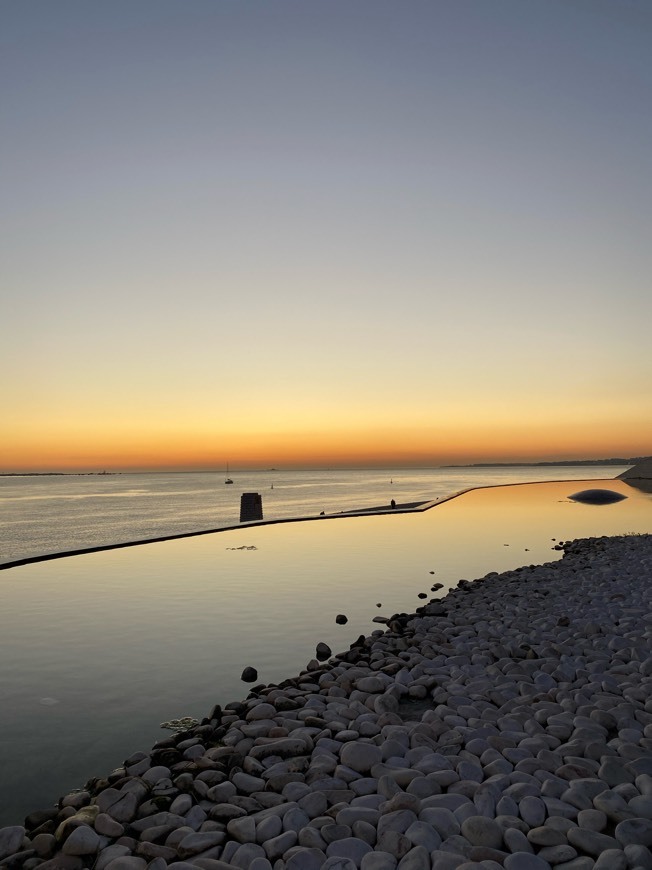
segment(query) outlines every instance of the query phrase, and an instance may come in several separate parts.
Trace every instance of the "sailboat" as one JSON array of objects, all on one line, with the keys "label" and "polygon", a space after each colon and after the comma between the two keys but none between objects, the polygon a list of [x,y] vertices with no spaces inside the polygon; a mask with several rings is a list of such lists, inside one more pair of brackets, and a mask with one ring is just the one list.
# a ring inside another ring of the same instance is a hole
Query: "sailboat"
[{"label": "sailboat", "polygon": [[233,480],[229,477],[229,466],[227,461],[226,467],[224,484],[233,484]]}]

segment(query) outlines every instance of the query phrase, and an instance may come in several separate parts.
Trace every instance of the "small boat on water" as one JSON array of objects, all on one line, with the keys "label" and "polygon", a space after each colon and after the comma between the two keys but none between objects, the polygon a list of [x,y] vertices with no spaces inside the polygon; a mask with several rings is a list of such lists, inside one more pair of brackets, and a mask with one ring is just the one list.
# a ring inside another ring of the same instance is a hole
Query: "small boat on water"
[{"label": "small boat on water", "polygon": [[233,480],[229,477],[229,467],[227,462],[226,467],[224,484],[233,484]]}]

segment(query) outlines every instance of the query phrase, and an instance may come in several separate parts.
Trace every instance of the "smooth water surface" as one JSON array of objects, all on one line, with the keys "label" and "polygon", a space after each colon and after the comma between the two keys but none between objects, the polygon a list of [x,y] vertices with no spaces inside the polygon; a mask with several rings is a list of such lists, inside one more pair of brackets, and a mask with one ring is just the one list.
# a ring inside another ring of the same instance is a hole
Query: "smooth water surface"
[{"label": "smooth water surface", "polygon": [[[0,574],[1,653],[0,666],[0,770],[0,824],[19,823],[26,812],[52,803],[59,795],[109,771],[137,748],[146,750],[165,733],[158,724],[183,714],[203,718],[214,704],[246,697],[247,688],[238,677],[246,664],[258,668],[260,682],[273,682],[298,673],[313,656],[319,640],[342,652],[359,634],[374,631],[373,616],[414,610],[435,580],[444,584],[443,594],[460,579],[560,558],[554,539],[652,531],[652,498],[617,480],[603,484],[629,496],[620,503],[596,506],[569,502],[567,496],[581,488],[578,482],[499,487],[471,492],[422,513],[329,519],[245,528],[210,535],[72,557],[9,569]],[[345,627],[334,624],[338,612],[350,617]]]},{"label": "smooth water surface", "polygon": [[351,470],[343,471],[288,471],[232,472],[233,485],[225,485],[222,473],[168,473],[0,477],[0,563],[52,553],[238,525],[241,493],[252,491],[261,493],[265,520],[307,516],[389,504],[392,498],[398,503],[435,500],[474,487],[527,481],[614,477],[626,467],[523,467],[496,468]]}]

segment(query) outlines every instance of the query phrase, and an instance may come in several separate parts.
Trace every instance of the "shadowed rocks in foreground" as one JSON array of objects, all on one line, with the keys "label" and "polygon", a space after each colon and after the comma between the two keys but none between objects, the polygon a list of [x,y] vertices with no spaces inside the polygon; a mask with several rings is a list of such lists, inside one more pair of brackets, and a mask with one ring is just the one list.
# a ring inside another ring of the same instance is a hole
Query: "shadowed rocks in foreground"
[{"label": "shadowed rocks in foreground", "polygon": [[351,648],[277,685],[256,686],[247,699],[214,709],[202,723],[158,742],[150,753],[136,753],[105,778],[90,780],[82,791],[63,797],[58,807],[35,812],[21,824],[0,829],[0,865],[7,867],[119,870],[230,870],[335,870],[443,870],[489,861],[507,869],[563,867],[652,867],[652,535],[582,540],[565,544],[563,560],[461,582],[443,598],[430,601],[411,614],[394,614],[386,627],[356,641]]}]

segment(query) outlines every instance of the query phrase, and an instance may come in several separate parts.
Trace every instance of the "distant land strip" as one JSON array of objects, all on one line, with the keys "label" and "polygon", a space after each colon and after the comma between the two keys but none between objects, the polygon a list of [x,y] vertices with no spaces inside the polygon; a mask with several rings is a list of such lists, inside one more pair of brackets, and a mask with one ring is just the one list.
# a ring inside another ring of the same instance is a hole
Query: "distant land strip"
[{"label": "distant land strip", "polygon": [[447,468],[482,468],[505,467],[545,467],[568,466],[591,466],[614,465],[634,465],[644,461],[652,460],[652,455],[643,457],[578,460],[543,461],[537,462],[507,462],[503,463],[497,462],[478,463],[459,465],[446,465],[440,467]]},{"label": "distant land strip", "polygon": [[[421,466],[425,468],[495,468],[518,467],[551,467],[621,465],[634,465],[646,461],[652,461],[652,456],[644,456],[640,457],[599,459],[546,461],[534,462],[495,462],[464,464],[455,464],[439,466]],[[102,476],[116,475],[126,473],[121,471],[83,472],[0,472],[0,477],[31,476]],[[177,471],[172,473],[218,473],[214,469],[201,472],[194,471],[190,472]],[[387,468],[400,468],[388,464]],[[277,471],[280,469],[266,469],[265,470]],[[346,470],[359,470],[357,469],[342,469]],[[143,473],[141,472],[126,472],[130,473]],[[154,473],[167,473],[158,471]],[[249,469],[253,472],[257,469]]]},{"label": "distant land strip", "polygon": [[122,472],[114,471],[109,472],[105,471],[100,472],[0,472],[0,477],[29,476],[112,476],[122,474]]}]

